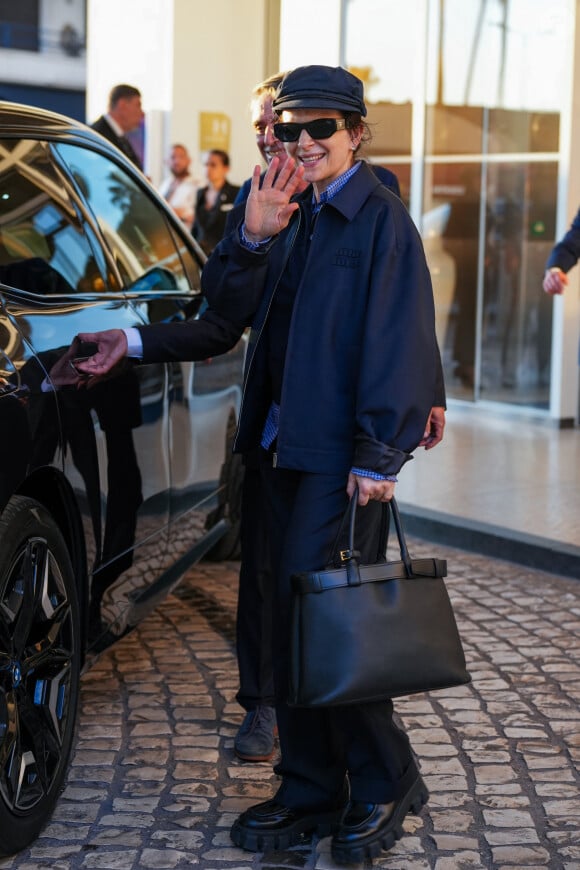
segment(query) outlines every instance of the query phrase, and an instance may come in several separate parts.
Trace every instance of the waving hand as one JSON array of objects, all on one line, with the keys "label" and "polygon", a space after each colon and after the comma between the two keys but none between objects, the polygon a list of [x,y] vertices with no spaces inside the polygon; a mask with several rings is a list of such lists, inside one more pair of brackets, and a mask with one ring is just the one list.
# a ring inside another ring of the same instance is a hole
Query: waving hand
[{"label": "waving hand", "polygon": [[298,208],[298,204],[289,201],[300,186],[304,171],[302,166],[296,167],[294,161],[289,157],[278,174],[279,158],[274,158],[270,163],[260,187],[260,167],[256,166],[253,173],[250,193],[247,200],[245,215],[245,234],[250,241],[257,242],[275,235],[287,226],[291,216]]}]

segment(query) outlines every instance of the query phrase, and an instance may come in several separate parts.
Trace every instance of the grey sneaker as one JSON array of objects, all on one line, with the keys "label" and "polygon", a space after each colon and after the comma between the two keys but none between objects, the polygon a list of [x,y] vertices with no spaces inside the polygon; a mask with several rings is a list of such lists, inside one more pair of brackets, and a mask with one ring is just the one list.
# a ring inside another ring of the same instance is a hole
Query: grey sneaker
[{"label": "grey sneaker", "polygon": [[248,761],[269,761],[275,753],[275,740],[277,732],[275,709],[271,706],[261,705],[251,711],[247,712],[234,740],[234,751],[238,758]]}]

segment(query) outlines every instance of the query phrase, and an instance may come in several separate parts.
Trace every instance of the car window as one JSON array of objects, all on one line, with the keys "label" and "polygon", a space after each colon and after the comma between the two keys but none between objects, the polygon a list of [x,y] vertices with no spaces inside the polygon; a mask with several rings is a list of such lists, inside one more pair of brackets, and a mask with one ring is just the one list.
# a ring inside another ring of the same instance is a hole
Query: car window
[{"label": "car window", "polygon": [[179,252],[165,216],[154,199],[122,168],[106,157],[90,150],[69,144],[57,144],[56,149],[69,168],[80,190],[87,201],[112,252],[126,287],[138,284],[139,289],[149,289],[157,291],[190,291],[191,287]]},{"label": "car window", "polygon": [[0,280],[4,283],[32,293],[45,294],[67,294],[103,290],[104,283],[94,257],[93,251],[81,225],[77,211],[43,144],[32,140],[16,140],[0,139]]}]

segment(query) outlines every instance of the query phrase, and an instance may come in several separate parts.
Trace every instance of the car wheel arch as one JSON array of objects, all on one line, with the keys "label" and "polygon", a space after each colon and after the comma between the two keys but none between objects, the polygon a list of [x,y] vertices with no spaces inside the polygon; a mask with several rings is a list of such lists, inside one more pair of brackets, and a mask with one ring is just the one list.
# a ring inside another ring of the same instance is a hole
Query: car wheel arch
[{"label": "car wheel arch", "polygon": [[[64,476],[55,467],[44,467],[33,472],[19,487],[15,494],[24,496],[34,499],[43,505],[53,518],[65,540],[75,577],[81,614],[86,614],[87,610],[89,581],[85,540],[79,507],[70,484]],[[84,619],[81,626],[83,663],[88,641],[88,628]]]}]

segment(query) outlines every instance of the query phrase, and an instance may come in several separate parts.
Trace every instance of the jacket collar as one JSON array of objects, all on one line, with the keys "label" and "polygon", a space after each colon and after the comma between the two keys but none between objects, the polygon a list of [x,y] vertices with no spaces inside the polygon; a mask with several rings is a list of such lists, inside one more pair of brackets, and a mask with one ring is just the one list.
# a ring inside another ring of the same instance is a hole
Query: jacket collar
[{"label": "jacket collar", "polygon": [[[364,203],[375,189],[383,185],[366,161],[361,161],[362,165],[349,181],[326,205],[335,208],[348,220],[352,220]],[[306,205],[310,203],[313,193],[311,184],[303,191],[292,199]]]}]

